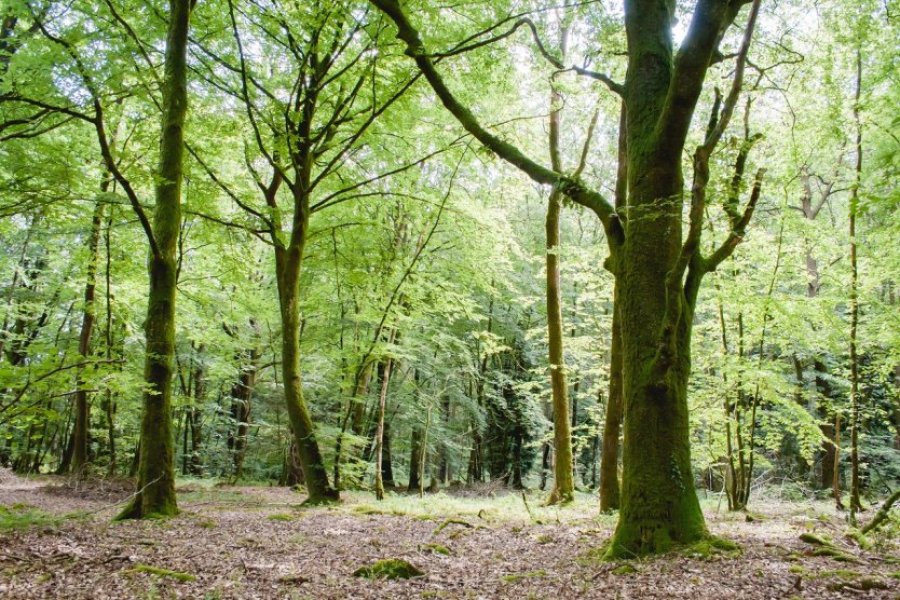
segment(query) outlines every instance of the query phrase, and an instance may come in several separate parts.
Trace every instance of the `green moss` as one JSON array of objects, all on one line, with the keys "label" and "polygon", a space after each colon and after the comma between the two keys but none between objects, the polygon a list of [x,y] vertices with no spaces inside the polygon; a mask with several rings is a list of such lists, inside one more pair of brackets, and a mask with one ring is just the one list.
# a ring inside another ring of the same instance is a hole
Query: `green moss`
[{"label": "green moss", "polygon": [[629,563],[625,563],[611,570],[612,575],[628,575],[638,573],[638,569]]},{"label": "green moss", "polygon": [[843,569],[838,569],[834,570],[826,570],[815,574],[815,578],[829,578],[834,577],[846,580],[850,580],[856,578],[860,574],[854,571]]},{"label": "green moss", "polygon": [[423,576],[424,572],[420,570],[407,561],[402,559],[383,559],[377,561],[371,565],[361,567],[352,574],[357,577],[363,577],[369,579],[407,579],[415,577]]},{"label": "green moss", "polygon": [[126,572],[135,573],[142,573],[174,579],[181,582],[189,582],[196,581],[196,577],[193,575],[188,573],[180,572],[144,564],[139,564]]},{"label": "green moss", "polygon": [[839,562],[850,562],[855,563],[859,561],[856,558],[848,554],[833,546],[815,548],[811,553],[814,556],[822,556],[829,557]]},{"label": "green moss", "polygon": [[451,550],[446,546],[440,544],[434,543],[427,543],[422,545],[422,549],[435,553],[447,556],[451,555]]},{"label": "green moss", "polygon": [[552,535],[546,534],[540,534],[536,539],[537,544],[546,544],[553,543],[554,539]]},{"label": "green moss", "polygon": [[709,559],[717,557],[733,557],[741,553],[741,549],[737,544],[727,539],[715,536],[708,536],[690,545],[682,547],[681,554],[694,558]]},{"label": "green moss", "polygon": [[285,522],[292,521],[296,518],[295,515],[288,513],[276,513],[268,516],[268,520],[272,521],[281,522]]},{"label": "green moss", "polygon": [[799,538],[800,540],[812,545],[821,546],[833,546],[833,541],[829,538],[825,536],[821,536],[808,532],[800,534]]},{"label": "green moss", "polygon": [[884,590],[889,588],[888,584],[883,580],[873,577],[862,577],[862,578],[850,581],[841,581],[833,582],[827,585],[827,589],[831,591],[841,591],[845,589],[860,590],[866,591],[873,590]]},{"label": "green moss", "polygon": [[800,535],[801,540],[816,547],[809,553],[814,556],[822,556],[829,557],[840,562],[859,562],[856,558],[836,546],[829,538],[807,532]]},{"label": "green moss", "polygon": [[547,576],[547,572],[543,570],[537,570],[528,572],[505,575],[501,577],[501,580],[506,583],[515,583],[526,579],[546,577]]},{"label": "green moss", "polygon": [[790,573],[802,575],[806,573],[806,571],[804,567],[800,565],[791,565],[788,569]]}]

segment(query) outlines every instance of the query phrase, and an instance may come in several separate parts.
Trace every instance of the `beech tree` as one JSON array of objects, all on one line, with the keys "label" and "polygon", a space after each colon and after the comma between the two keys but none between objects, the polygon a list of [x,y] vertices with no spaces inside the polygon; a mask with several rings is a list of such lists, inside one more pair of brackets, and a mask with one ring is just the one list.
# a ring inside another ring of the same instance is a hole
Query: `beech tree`
[{"label": "beech tree", "polygon": [[674,4],[661,0],[637,0],[625,2],[625,24],[628,40],[628,70],[624,85],[597,74],[625,102],[628,191],[627,210],[620,212],[600,193],[567,176],[530,159],[517,148],[486,130],[445,84],[417,30],[398,3],[392,0],[371,0],[396,24],[399,38],[443,104],[476,139],[537,182],[557,188],[574,201],[594,211],[603,224],[616,276],[622,278],[622,324],[625,435],[620,518],[608,555],[619,556],[665,551],[674,543],[689,543],[708,535],[693,485],[688,428],[687,387],[690,370],[690,342],[693,313],[703,276],[729,257],[741,240],[760,196],[760,175],[745,208],[726,204],[732,227],[728,239],[708,257],[700,249],[710,157],[730,121],[741,90],[743,72],[759,4],[754,1],[737,60],[732,88],[722,103],[714,107],[704,141],[694,154],[688,231],[682,232],[684,184],[681,156],[709,65],[720,58],[719,43],[746,3],[742,0],[698,0],[686,38],[675,52],[672,31]]}]

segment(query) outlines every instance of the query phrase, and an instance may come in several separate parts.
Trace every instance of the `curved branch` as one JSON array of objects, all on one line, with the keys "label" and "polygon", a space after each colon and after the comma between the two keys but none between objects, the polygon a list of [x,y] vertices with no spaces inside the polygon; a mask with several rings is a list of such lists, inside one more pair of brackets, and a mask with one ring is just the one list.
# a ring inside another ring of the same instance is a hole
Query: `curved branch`
[{"label": "curved branch", "polygon": [[594,211],[603,223],[610,244],[619,243],[624,232],[613,207],[600,193],[587,188],[577,180],[561,174],[538,163],[527,156],[518,148],[487,131],[479,122],[468,108],[462,105],[447,86],[425,49],[418,32],[412,25],[396,0],[369,0],[394,21],[398,31],[397,37],[406,44],[406,54],[413,59],[445,107],[469,133],[490,150],[507,162],[517,167],[537,183],[556,186],[574,201]]}]

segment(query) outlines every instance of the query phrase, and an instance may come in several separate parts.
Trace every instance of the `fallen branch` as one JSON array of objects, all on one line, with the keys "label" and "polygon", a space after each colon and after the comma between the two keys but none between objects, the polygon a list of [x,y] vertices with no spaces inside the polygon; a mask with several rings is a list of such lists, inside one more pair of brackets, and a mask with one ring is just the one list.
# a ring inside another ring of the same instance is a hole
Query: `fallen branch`
[{"label": "fallen branch", "polygon": [[473,528],[473,525],[461,519],[452,518],[448,518],[439,525],[434,531],[432,535],[437,535],[447,527],[452,524],[459,525],[468,528]]},{"label": "fallen branch", "polygon": [[878,527],[882,522],[886,520],[894,503],[900,501],[900,489],[898,489],[886,500],[871,521],[861,529],[861,534],[866,534]]}]

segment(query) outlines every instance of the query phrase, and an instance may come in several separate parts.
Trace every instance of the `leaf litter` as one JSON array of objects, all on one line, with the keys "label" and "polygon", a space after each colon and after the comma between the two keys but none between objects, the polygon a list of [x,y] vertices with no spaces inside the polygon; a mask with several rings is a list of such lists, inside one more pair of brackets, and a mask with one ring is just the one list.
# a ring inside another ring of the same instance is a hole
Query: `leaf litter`
[{"label": "leaf litter", "polygon": [[[841,550],[855,557],[850,565],[819,554],[799,536],[810,531],[835,539],[846,528],[836,516],[826,516],[824,507],[765,501],[754,507],[754,518],[707,509],[711,533],[738,543],[741,552],[675,552],[658,558],[613,562],[599,561],[602,545],[612,532],[614,518],[598,516],[592,496],[580,495],[574,506],[541,512],[513,510],[516,495],[479,499],[438,496],[420,499],[391,494],[382,506],[363,493],[349,493],[339,507],[299,508],[304,496],[285,488],[187,486],[179,489],[180,516],[169,520],[110,522],[119,502],[128,497],[131,488],[119,482],[73,484],[62,478],[23,479],[4,472],[0,478],[0,507],[22,507],[54,518],[0,534],[0,599],[238,598],[242,599],[437,598],[552,598],[687,599],[737,597],[744,599],[797,598],[900,598],[899,562],[895,545],[877,554],[841,540]],[[407,578],[362,578],[353,575],[380,561],[403,561],[424,574]]]}]

